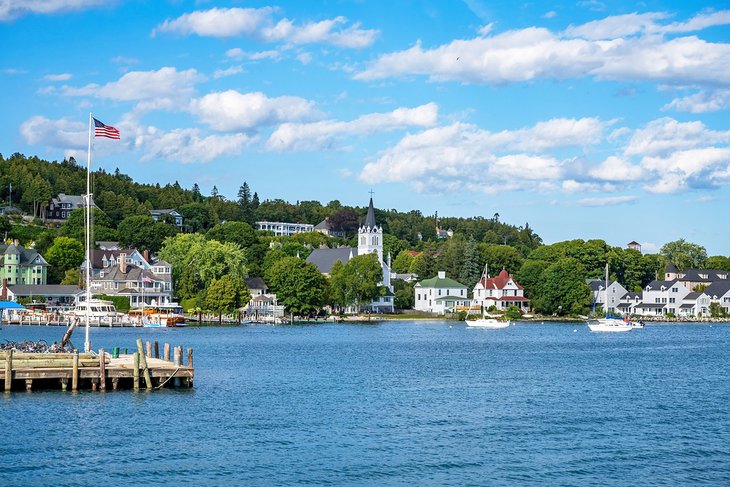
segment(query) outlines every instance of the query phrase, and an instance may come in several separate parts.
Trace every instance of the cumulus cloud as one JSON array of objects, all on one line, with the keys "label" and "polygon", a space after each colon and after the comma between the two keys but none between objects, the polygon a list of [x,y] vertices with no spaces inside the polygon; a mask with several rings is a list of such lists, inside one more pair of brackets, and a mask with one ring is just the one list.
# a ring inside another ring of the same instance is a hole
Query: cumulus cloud
[{"label": "cumulus cloud", "polygon": [[658,193],[673,193],[695,188],[703,188],[712,187],[726,183],[728,179],[727,175],[730,167],[730,147],[706,147],[698,149],[681,150],[664,157],[649,156],[642,159],[642,167],[657,174],[659,180],[645,186],[648,191]]},{"label": "cumulus cloud", "polygon": [[681,112],[699,113],[714,112],[730,108],[730,90],[726,89],[715,89],[713,90],[702,90],[691,95],[675,99],[663,107],[663,110],[675,110]]},{"label": "cumulus cloud", "polygon": [[642,169],[639,165],[635,165],[628,161],[620,157],[614,156],[610,156],[595,167],[589,170],[588,174],[595,179],[607,181],[625,182],[638,181],[644,178],[644,174]]},{"label": "cumulus cloud", "polygon": [[20,127],[20,133],[25,142],[29,144],[43,146],[68,149],[82,149],[87,147],[88,141],[88,125],[81,122],[66,119],[52,120],[42,116],[34,116],[22,123]]},{"label": "cumulus cloud", "polygon": [[164,159],[169,161],[187,164],[194,163],[207,163],[224,156],[239,154],[253,139],[244,134],[216,135],[201,135],[200,130],[193,128],[177,129],[166,132],[150,127],[144,133],[137,136],[134,144],[145,152],[141,160],[146,161],[154,159]]},{"label": "cumulus cloud", "polygon": [[209,37],[233,37],[244,36],[267,42],[283,42],[299,45],[304,44],[321,43],[350,48],[363,48],[371,45],[377,36],[377,30],[362,29],[359,24],[346,25],[347,19],[341,16],[316,22],[310,22],[299,25],[288,19],[274,19],[279,10],[271,7],[261,8],[213,8],[208,10],[191,12],[174,19],[167,19],[153,30],[153,35],[165,32],[187,35],[192,34]]},{"label": "cumulus cloud", "polygon": [[580,206],[596,207],[599,206],[614,206],[619,204],[623,204],[632,203],[640,199],[636,196],[624,195],[626,196],[613,196],[605,197],[585,198],[578,201],[577,204]]},{"label": "cumulus cloud", "polygon": [[104,0],[2,0],[0,3],[0,21],[9,21],[28,14],[52,14],[76,10],[80,10],[101,5],[105,5],[109,3]]},{"label": "cumulus cloud", "polygon": [[224,131],[245,131],[287,122],[296,122],[313,119],[319,115],[314,106],[313,102],[299,97],[285,96],[270,98],[261,92],[241,93],[234,90],[210,93],[201,98],[192,100],[190,104],[190,110],[204,122],[215,130]]},{"label": "cumulus cloud", "polygon": [[214,72],[213,77],[215,79],[219,79],[225,77],[232,76],[243,72],[243,66],[232,66],[228,68],[224,69],[219,69]]},{"label": "cumulus cloud", "polygon": [[436,123],[438,116],[438,105],[431,103],[414,108],[399,108],[389,113],[377,113],[365,115],[349,122],[328,120],[309,123],[285,123],[275,130],[269,139],[267,145],[270,150],[287,150],[306,151],[323,150],[335,148],[341,137],[347,135],[368,135],[382,132],[411,127],[427,127],[432,126]]},{"label": "cumulus cloud", "polygon": [[496,85],[542,79],[592,78],[637,81],[653,81],[671,84],[725,85],[730,83],[730,43],[708,42],[695,36],[667,38],[668,33],[682,32],[727,23],[730,10],[710,16],[698,17],[684,24],[659,25],[668,16],[663,13],[632,14],[612,17],[570,28],[559,34],[543,28],[532,27],[464,40],[457,40],[432,48],[423,48],[420,42],[405,50],[381,55],[365,69],[355,74],[355,79],[372,80],[409,76],[426,76],[432,81],[454,81],[467,83]]},{"label": "cumulus cloud", "polygon": [[179,71],[173,67],[163,67],[156,71],[132,71],[125,74],[118,80],[103,85],[91,84],[78,88],[67,86],[61,87],[61,93],[66,96],[89,96],[114,100],[132,101],[137,100],[147,100],[161,98],[178,98],[193,95],[195,85],[205,80],[204,76],[200,74],[194,69]]},{"label": "cumulus cloud", "polygon": [[677,151],[701,147],[717,143],[727,143],[730,139],[730,131],[715,131],[707,129],[701,121],[681,122],[671,118],[661,118],[648,123],[645,127],[634,131],[624,152],[626,155],[653,156],[659,156],[673,153]]},{"label": "cumulus cloud", "polygon": [[72,78],[72,75],[69,73],[62,73],[60,74],[51,74],[44,76],[44,80],[51,81],[66,81]]}]

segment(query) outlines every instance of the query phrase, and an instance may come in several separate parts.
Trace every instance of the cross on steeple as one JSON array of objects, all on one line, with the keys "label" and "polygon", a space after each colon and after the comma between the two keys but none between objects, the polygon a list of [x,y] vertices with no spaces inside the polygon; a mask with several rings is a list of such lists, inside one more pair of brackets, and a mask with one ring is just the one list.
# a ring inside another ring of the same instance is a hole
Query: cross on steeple
[{"label": "cross on steeple", "polygon": [[372,195],[374,194],[374,191],[371,189],[369,192],[369,193],[372,199]]}]

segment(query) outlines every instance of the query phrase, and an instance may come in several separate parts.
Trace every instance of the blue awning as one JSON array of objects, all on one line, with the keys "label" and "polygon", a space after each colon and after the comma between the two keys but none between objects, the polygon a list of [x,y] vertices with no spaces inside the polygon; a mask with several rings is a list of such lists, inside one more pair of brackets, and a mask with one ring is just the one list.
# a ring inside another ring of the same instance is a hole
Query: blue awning
[{"label": "blue awning", "polygon": [[11,301],[0,301],[0,309],[25,309],[25,307],[18,303]]}]

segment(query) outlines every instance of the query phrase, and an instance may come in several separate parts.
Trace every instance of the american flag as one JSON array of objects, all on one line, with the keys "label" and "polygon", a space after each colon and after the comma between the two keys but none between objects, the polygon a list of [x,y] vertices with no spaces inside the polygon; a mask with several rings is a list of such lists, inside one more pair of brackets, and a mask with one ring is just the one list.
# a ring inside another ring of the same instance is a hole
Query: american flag
[{"label": "american flag", "polygon": [[111,126],[105,124],[93,117],[95,128],[95,137],[105,137],[118,140],[120,139],[120,134],[119,130]]},{"label": "american flag", "polygon": [[152,281],[152,279],[146,276],[145,275],[142,279],[143,282],[147,283],[151,283]]}]

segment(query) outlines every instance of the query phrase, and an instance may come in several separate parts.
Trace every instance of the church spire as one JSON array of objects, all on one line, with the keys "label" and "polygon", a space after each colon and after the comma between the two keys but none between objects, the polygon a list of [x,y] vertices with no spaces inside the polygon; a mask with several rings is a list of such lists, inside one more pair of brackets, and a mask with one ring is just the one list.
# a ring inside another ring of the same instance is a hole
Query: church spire
[{"label": "church spire", "polygon": [[371,195],[369,203],[369,206],[366,218],[364,225],[364,227],[371,228],[371,229],[376,227],[376,223],[373,204],[372,195]]}]

